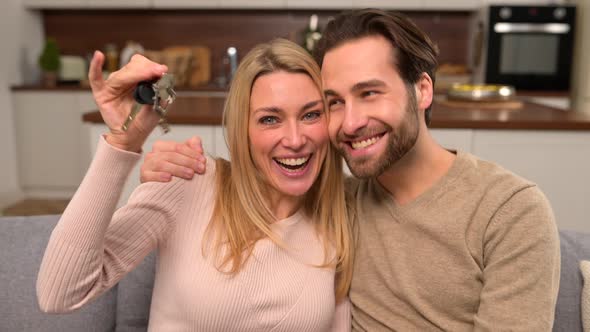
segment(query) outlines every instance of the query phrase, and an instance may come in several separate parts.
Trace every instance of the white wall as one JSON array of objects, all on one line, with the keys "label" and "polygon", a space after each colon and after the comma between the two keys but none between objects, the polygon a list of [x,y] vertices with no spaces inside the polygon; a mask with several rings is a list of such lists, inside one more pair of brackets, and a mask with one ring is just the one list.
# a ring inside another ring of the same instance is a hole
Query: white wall
[{"label": "white wall", "polygon": [[22,194],[18,182],[18,171],[14,125],[13,106],[10,89],[11,85],[35,82],[37,78],[36,57],[42,45],[43,36],[40,15],[36,12],[28,12],[23,9],[22,0],[1,0],[0,5],[0,41],[2,45],[0,53],[0,153],[1,157],[0,168],[0,207],[20,198]]}]

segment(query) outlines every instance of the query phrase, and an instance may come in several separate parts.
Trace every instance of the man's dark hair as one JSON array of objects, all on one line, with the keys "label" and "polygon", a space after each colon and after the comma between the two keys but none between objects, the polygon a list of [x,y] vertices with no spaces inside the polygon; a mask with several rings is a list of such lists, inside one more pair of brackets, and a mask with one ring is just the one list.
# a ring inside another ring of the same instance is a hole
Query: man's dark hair
[{"label": "man's dark hair", "polygon": [[[341,13],[328,23],[316,48],[314,54],[315,59],[321,67],[326,52],[346,42],[370,36],[381,36],[389,40],[393,48],[393,65],[405,83],[407,88],[411,88],[419,79],[424,72],[430,76],[434,85],[437,63],[438,49],[432,42],[428,36],[409,19],[400,13],[382,11],[375,9],[366,9]],[[430,125],[432,104],[425,111],[425,124]]]}]

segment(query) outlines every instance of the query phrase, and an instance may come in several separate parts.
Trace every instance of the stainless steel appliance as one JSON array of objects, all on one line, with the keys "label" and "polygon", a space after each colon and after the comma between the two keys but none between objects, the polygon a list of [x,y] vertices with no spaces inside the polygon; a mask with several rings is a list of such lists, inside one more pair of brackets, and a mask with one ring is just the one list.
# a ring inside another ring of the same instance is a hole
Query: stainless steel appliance
[{"label": "stainless steel appliance", "polygon": [[575,14],[575,7],[571,6],[488,6],[475,18],[471,63],[475,83],[502,84],[507,84],[521,90],[540,90],[569,91],[574,40]]}]

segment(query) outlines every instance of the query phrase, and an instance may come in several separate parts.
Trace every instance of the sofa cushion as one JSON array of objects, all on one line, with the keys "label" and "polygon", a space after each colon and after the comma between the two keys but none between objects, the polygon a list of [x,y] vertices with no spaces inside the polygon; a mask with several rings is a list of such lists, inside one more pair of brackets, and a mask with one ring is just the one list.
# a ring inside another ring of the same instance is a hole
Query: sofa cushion
[{"label": "sofa cushion", "polygon": [[584,280],[584,284],[582,294],[581,309],[582,307],[582,318],[584,330],[586,332],[590,332],[590,261],[584,261],[580,262],[580,267]]},{"label": "sofa cushion", "polygon": [[561,262],[560,285],[555,316],[553,331],[563,332],[582,331],[581,308],[581,294],[583,283],[582,276],[579,268],[580,260],[590,260],[590,234],[587,234],[571,231],[564,230],[560,232]]},{"label": "sofa cushion", "polygon": [[142,263],[124,277],[118,284],[117,303],[116,332],[143,332],[147,330],[151,300],[154,282],[155,272],[155,252],[146,257]]},{"label": "sofa cushion", "polygon": [[59,219],[58,215],[50,216],[20,217],[0,217],[0,234],[2,234],[0,244],[0,331],[101,331],[113,331],[115,323],[116,299],[116,288],[112,289],[96,300],[77,311],[69,314],[52,315],[40,312],[36,296],[36,280],[41,261],[52,230]]}]

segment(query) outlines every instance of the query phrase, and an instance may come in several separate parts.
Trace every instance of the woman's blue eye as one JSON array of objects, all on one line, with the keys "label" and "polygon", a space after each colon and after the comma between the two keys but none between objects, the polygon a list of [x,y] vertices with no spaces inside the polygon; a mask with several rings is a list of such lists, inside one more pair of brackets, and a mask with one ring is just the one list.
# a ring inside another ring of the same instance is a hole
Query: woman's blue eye
[{"label": "woman's blue eye", "polygon": [[261,117],[258,122],[262,124],[266,124],[269,125],[277,123],[277,118],[273,116],[263,116],[265,117]]},{"label": "woman's blue eye", "polygon": [[304,120],[314,120],[320,117],[321,115],[321,111],[315,111],[307,113],[304,116]]}]

